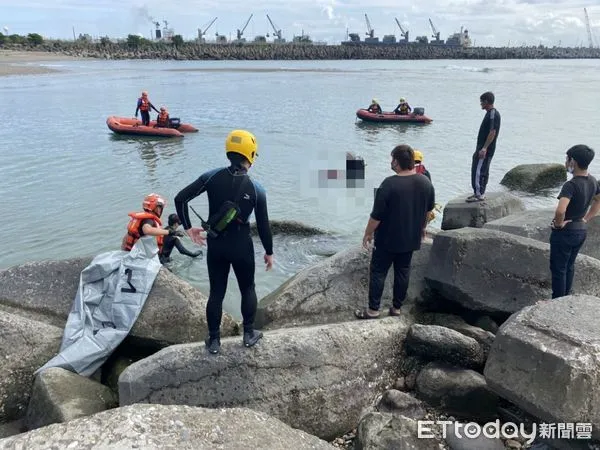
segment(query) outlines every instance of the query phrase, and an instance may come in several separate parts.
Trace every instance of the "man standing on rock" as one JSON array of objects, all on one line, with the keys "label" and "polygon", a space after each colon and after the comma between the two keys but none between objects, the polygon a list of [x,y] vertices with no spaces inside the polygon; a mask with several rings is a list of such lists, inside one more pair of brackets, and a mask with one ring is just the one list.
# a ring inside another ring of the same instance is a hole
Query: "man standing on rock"
[{"label": "man standing on rock", "polygon": [[471,172],[472,186],[474,193],[465,200],[468,202],[476,202],[485,200],[485,192],[489,177],[489,172],[490,164],[495,152],[496,144],[500,129],[501,119],[499,112],[494,108],[495,97],[492,92],[485,92],[480,97],[481,108],[487,111],[481,124],[478,134],[476,152],[473,154]]},{"label": "man standing on rock", "polygon": [[574,264],[579,251],[586,239],[587,229],[587,222],[597,215],[600,210],[600,185],[594,177],[588,174],[588,167],[595,155],[594,151],[586,145],[575,145],[568,150],[565,165],[569,173],[574,176],[564,184],[557,198],[559,199],[554,218],[551,224],[552,230],[550,238],[550,268],[552,276],[552,299],[570,295],[574,274]]},{"label": "man standing on rock", "polygon": [[[207,245],[207,261],[210,289],[206,310],[209,335],[205,342],[207,350],[214,355],[220,351],[220,327],[222,316],[222,305],[226,293],[229,272],[232,266],[238,282],[241,295],[241,310],[243,318],[243,342],[246,347],[252,347],[262,338],[263,333],[254,329],[254,324],[257,307],[257,298],[255,290],[255,256],[248,218],[254,212],[258,234],[265,250],[264,259],[266,270],[271,270],[273,262],[273,248],[272,235],[268,218],[266,195],[264,188],[260,184],[249,177],[248,172],[258,156],[258,146],[254,134],[244,130],[233,130],[227,137],[225,143],[226,156],[230,162],[230,166],[216,169],[206,172],[195,181],[180,191],[175,198],[175,205],[183,226],[195,243],[203,244],[205,239],[200,234],[206,230],[208,234]],[[188,213],[188,202],[204,192],[207,192],[209,203],[209,216],[206,222],[202,221],[203,228],[192,228]]]},{"label": "man standing on rock", "polygon": [[396,174],[385,179],[376,193],[373,208],[363,238],[363,246],[367,249],[371,240],[375,239],[370,266],[369,297],[368,308],[356,310],[354,315],[360,319],[373,319],[379,317],[380,304],[388,271],[392,263],[394,268],[393,306],[389,310],[389,315],[398,316],[408,290],[411,260],[414,251],[419,250],[424,236],[428,213],[435,208],[435,194],[433,186],[427,177],[415,171],[414,151],[409,145],[398,145],[391,153],[391,168]]}]

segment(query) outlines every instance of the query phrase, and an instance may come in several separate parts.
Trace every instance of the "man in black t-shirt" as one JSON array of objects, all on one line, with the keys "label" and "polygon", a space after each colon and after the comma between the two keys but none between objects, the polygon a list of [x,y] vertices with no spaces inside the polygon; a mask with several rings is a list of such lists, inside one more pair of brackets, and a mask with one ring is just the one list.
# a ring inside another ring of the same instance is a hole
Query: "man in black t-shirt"
[{"label": "man in black t-shirt", "polygon": [[367,249],[374,236],[375,241],[370,266],[369,307],[355,311],[356,317],[360,319],[379,318],[379,310],[385,282],[390,266],[394,265],[393,305],[389,311],[390,315],[398,316],[408,288],[411,261],[413,252],[420,249],[421,241],[425,234],[428,213],[435,208],[435,194],[433,186],[427,177],[416,172],[414,168],[414,151],[409,145],[398,145],[392,152],[391,168],[397,173],[385,179],[377,190],[373,208],[363,238],[363,246]]},{"label": "man in black t-shirt", "polygon": [[573,174],[573,178],[564,184],[558,196],[559,202],[556,210],[554,219],[551,224],[552,230],[550,238],[550,268],[552,276],[552,299],[570,295],[574,274],[574,264],[578,253],[586,239],[587,229],[587,222],[597,215],[600,210],[600,186],[595,178],[588,174],[588,167],[595,155],[593,150],[585,145],[575,145],[568,150],[565,166],[569,172]]},{"label": "man in black t-shirt", "polygon": [[490,164],[495,152],[496,144],[500,129],[501,119],[499,112],[494,108],[495,97],[492,92],[486,92],[480,96],[481,108],[487,111],[479,130],[476,150],[472,158],[471,177],[474,194],[466,199],[467,202],[475,202],[485,200],[485,192],[489,177],[489,172]]}]

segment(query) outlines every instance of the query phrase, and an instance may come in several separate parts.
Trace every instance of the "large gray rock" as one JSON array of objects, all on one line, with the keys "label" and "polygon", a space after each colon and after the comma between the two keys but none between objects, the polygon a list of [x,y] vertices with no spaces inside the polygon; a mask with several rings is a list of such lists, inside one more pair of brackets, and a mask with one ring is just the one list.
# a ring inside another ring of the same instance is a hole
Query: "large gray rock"
[{"label": "large gray rock", "polygon": [[486,364],[484,373],[490,387],[502,396],[536,417],[552,423],[592,423],[595,438],[600,438],[600,361],[598,357],[600,351],[600,298],[584,295],[574,295],[542,303],[526,308],[510,317],[500,328]]},{"label": "large gray rock", "polygon": [[409,418],[417,420],[422,419],[426,414],[425,404],[421,401],[409,394],[395,389],[392,389],[387,391],[383,394],[376,407],[376,411],[398,415],[402,415]]},{"label": "large gray rock", "polygon": [[27,411],[25,423],[28,429],[31,430],[55,423],[67,422],[80,417],[92,415],[118,406],[116,395],[107,387],[90,379],[60,368],[48,368],[36,376],[31,397]]},{"label": "large gray rock", "polygon": [[419,374],[416,381],[418,397],[435,407],[437,407],[446,412],[460,417],[478,420],[491,420],[496,418],[496,409],[498,405],[498,396],[489,389],[483,376],[479,373],[472,370],[455,368],[438,362],[432,362],[423,368]]},{"label": "large gray rock", "polygon": [[356,439],[354,443],[354,450],[439,450],[441,441],[435,438],[420,438],[418,423],[416,420],[400,415],[395,415],[387,413],[371,412],[363,417],[358,426]]},{"label": "large gray rock", "polygon": [[[444,297],[460,304],[470,310],[490,312],[513,313],[542,299],[551,299],[551,275],[549,267],[550,245],[538,241],[494,230],[484,229],[464,228],[464,229],[440,232],[435,238],[426,275],[426,281],[429,287]],[[575,264],[574,292],[584,292],[596,295],[600,295],[600,261],[585,255],[579,255]]]},{"label": "large gray rock", "polygon": [[[61,327],[65,324],[78,288],[81,271],[91,262],[92,258],[78,258],[66,260],[35,262],[13,267],[0,271],[0,308],[26,316],[33,315],[37,319]],[[159,273],[143,308],[129,336],[151,341],[164,346],[179,343],[194,342],[204,339],[207,333],[205,310],[207,299],[202,293],[163,267]],[[231,315],[223,314],[222,331],[223,335],[237,335],[237,326]]]},{"label": "large gray rock", "polygon": [[517,212],[525,210],[524,204],[519,198],[507,193],[499,193],[486,193],[486,201],[469,203],[464,200],[470,195],[468,194],[452,200],[445,205],[443,212],[443,216],[441,230],[449,230],[467,227],[482,228],[486,222],[498,219]]},{"label": "large gray rock", "polygon": [[[284,283],[276,290],[260,301],[256,318],[256,327],[266,329],[272,329],[286,327],[341,322],[354,319],[354,310],[365,307],[368,301],[369,267],[371,253],[358,246],[339,253],[318,264],[303,270]],[[422,243],[421,249],[413,254],[409,286],[405,307],[419,297],[424,289],[424,272],[427,266],[431,242],[426,241]],[[387,277],[381,306],[384,314],[392,303],[393,268],[391,268]]]},{"label": "large gray rock", "polygon": [[544,190],[556,187],[567,180],[567,172],[564,164],[548,163],[540,164],[528,164],[518,165],[505,174],[500,183],[505,186],[511,189],[524,191],[534,193]]},{"label": "large gray rock", "polygon": [[19,316],[0,311],[0,357],[2,361],[0,365],[0,423],[14,421],[24,416],[29,400],[35,371],[55,355],[60,347],[62,336],[62,330],[56,327]]},{"label": "large gray rock", "polygon": [[344,434],[356,426],[361,410],[372,404],[378,390],[392,384],[397,375],[398,358],[409,326],[405,318],[391,317],[378,320],[369,320],[302,328],[288,328],[266,332],[259,344],[251,349],[243,348],[239,338],[227,338],[222,340],[221,352],[217,357],[208,353],[203,343],[172,346],[130,366],[122,373],[119,382],[119,397],[121,405],[137,403],[184,404],[213,408],[240,406],[266,412],[294,427],[328,440]]},{"label": "large gray rock", "polygon": [[139,405],[118,408],[59,424],[55,424],[15,436],[0,440],[0,449],[33,449],[52,448],[69,449],[73,448],[100,449],[112,448],[125,449],[137,448],[142,449],[172,448],[191,450],[242,450],[253,449],[276,450],[291,448],[302,450],[328,450],[333,448],[330,444],[306,433],[291,428],[280,421],[264,413],[239,408],[225,409],[208,409],[174,405]]},{"label": "large gray rock", "polygon": [[[537,240],[545,243],[549,243],[551,232],[550,223],[554,217],[555,209],[550,209],[530,210],[514,214],[486,223],[483,228],[493,229]],[[600,217],[594,217],[588,224],[588,231],[586,241],[579,252],[600,260]]]}]

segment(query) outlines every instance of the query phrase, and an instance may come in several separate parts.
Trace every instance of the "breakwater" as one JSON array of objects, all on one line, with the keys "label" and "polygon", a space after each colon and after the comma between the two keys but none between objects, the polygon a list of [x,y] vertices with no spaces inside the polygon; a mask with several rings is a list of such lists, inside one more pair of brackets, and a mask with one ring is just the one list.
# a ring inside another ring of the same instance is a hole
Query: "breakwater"
[{"label": "breakwater", "polygon": [[63,54],[67,56],[118,60],[129,59],[198,60],[353,60],[357,59],[406,60],[441,59],[487,59],[600,59],[600,48],[534,47],[482,47],[462,48],[427,45],[378,45],[321,45],[299,44],[218,44],[186,42],[180,45],[158,42],[149,42],[136,46],[126,43],[115,43],[109,42],[95,43],[64,41],[46,41],[39,45],[2,45],[2,49],[20,51],[39,51]]}]

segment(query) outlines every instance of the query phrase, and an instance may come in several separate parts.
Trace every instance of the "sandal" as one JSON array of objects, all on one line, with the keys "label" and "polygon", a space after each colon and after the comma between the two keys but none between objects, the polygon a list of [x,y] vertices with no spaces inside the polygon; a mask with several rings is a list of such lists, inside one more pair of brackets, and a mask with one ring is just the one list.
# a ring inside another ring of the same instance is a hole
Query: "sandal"
[{"label": "sandal", "polygon": [[367,308],[362,308],[364,309],[356,309],[354,313],[356,318],[361,319],[375,319],[379,318],[379,314],[378,314],[374,316],[369,314]]},{"label": "sandal", "polygon": [[395,307],[390,307],[389,310],[389,316],[400,316],[403,315],[399,312],[394,312]]}]

